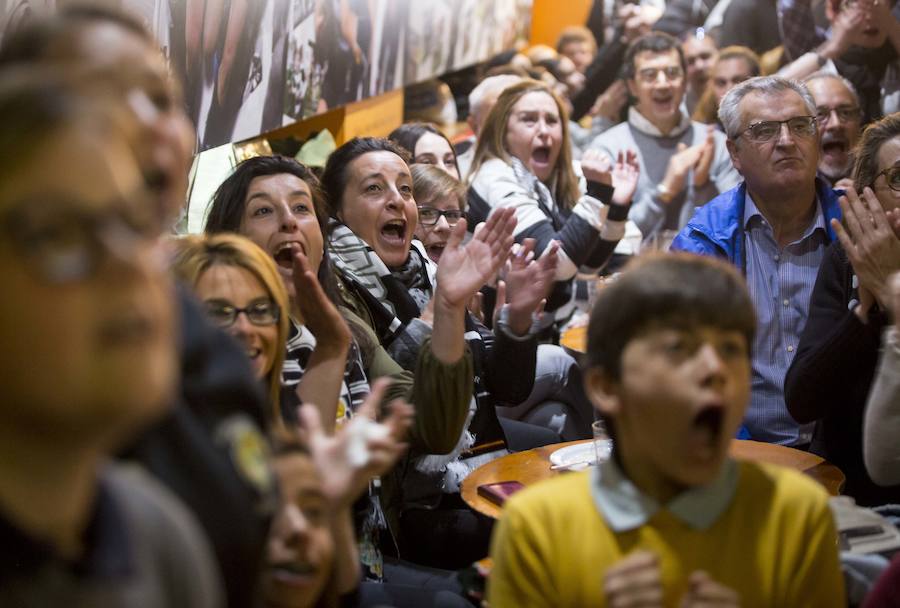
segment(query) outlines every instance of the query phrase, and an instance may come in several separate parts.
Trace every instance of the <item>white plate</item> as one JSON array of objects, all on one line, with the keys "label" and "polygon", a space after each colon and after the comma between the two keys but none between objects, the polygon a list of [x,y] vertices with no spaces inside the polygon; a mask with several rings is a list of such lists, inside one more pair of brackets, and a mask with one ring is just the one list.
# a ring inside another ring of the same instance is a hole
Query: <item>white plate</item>
[{"label": "white plate", "polygon": [[597,460],[593,442],[592,441],[561,448],[551,453],[549,459],[552,464],[561,467],[568,467],[578,463],[584,463],[588,465],[595,465]]}]

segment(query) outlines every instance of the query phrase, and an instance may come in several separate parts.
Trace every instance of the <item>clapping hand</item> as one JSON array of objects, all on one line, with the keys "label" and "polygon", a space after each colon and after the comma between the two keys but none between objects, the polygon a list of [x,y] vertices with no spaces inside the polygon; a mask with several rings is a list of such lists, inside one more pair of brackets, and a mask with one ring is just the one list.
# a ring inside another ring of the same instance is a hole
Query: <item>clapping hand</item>
[{"label": "clapping hand", "polygon": [[293,245],[293,280],[295,291],[295,301],[302,317],[301,321],[310,331],[316,339],[316,351],[321,354],[333,350],[345,356],[352,337],[346,321],[325,293],[314,271],[310,268],[308,260],[298,245]]},{"label": "clapping hand", "polygon": [[626,151],[620,151],[617,156],[616,162],[612,169],[612,185],[614,189],[614,193],[612,197],[612,203],[618,205],[624,206],[630,204],[636,190],[640,173],[640,167],[637,158],[637,153],[630,149]]},{"label": "clapping hand", "polygon": [[336,510],[349,507],[366,489],[371,478],[388,472],[408,446],[403,441],[412,422],[413,408],[402,400],[395,400],[390,405],[390,413],[381,423],[375,422],[377,410],[390,383],[388,379],[380,379],[374,383],[370,394],[350,421],[329,436],[323,428],[319,412],[313,405],[305,404],[300,407],[301,428],[297,431],[299,439],[308,447],[322,480],[323,491],[328,501]]},{"label": "clapping hand", "polygon": [[533,260],[535,239],[527,238],[508,262],[503,278],[498,284],[495,316],[505,303],[508,307],[508,323],[511,330],[515,335],[524,335],[530,329],[534,315],[540,312],[554,283],[556,269],[558,262],[558,243],[552,242],[538,260]]},{"label": "clapping hand", "polygon": [[513,231],[516,225],[515,208],[501,208],[494,211],[485,223],[479,226],[473,237],[466,245],[461,244],[467,227],[465,219],[461,219],[453,229],[437,269],[437,285],[434,298],[440,303],[452,308],[463,307],[468,303],[473,294],[494,277],[508,257],[513,241]]},{"label": "clapping hand", "polygon": [[709,180],[711,166],[715,153],[715,143],[714,136],[715,126],[709,125],[707,129],[706,139],[700,144],[700,154],[694,167],[693,180],[694,187],[703,187]]},{"label": "clapping hand", "polygon": [[709,574],[703,571],[696,571],[691,574],[689,580],[689,589],[681,603],[680,608],[740,608],[740,596],[733,590],[713,580]]},{"label": "clapping hand", "polygon": [[[886,304],[885,289],[888,276],[900,269],[900,240],[895,231],[896,213],[886,214],[871,188],[864,188],[862,200],[852,188],[840,200],[845,225],[833,218],[831,223],[852,265],[854,271],[859,278],[861,302],[868,294],[882,305]],[[867,307],[857,312],[863,317]]]},{"label": "clapping hand", "polygon": [[628,556],[607,570],[603,583],[603,587],[608,607],[613,608],[661,608],[663,604],[663,592],[660,569],[656,555],[646,551],[639,551]]}]

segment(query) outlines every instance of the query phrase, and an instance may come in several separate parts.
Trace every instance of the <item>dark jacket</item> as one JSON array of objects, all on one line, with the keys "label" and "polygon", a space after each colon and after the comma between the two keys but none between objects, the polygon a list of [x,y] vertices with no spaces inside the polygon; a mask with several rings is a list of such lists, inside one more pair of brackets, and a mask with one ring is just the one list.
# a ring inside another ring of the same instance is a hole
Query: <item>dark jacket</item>
[{"label": "dark jacket", "polygon": [[843,492],[854,497],[859,504],[874,505],[900,501],[900,486],[881,488],[872,482],[865,470],[862,447],[865,404],[877,365],[881,332],[887,322],[886,315],[879,311],[871,312],[867,323],[863,323],[853,311],[858,303],[857,281],[847,256],[839,242],[833,242],[826,251],[811,298],[809,316],[794,359],[785,379],[785,401],[792,416],[800,423],[818,421],[811,449],[839,467],[848,479]]}]

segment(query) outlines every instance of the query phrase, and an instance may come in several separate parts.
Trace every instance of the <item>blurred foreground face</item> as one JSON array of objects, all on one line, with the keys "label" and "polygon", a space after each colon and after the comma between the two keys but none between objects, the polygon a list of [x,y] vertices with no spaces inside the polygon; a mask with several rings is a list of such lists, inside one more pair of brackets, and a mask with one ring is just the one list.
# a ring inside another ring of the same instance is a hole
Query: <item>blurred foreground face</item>
[{"label": "blurred foreground face", "polygon": [[270,608],[302,608],[314,605],[324,589],[331,573],[334,556],[334,543],[330,527],[330,516],[326,500],[321,489],[321,480],[309,456],[301,453],[290,453],[276,458],[275,468],[279,481],[282,501],[271,528],[267,550],[267,569],[264,576],[264,589],[265,605]]},{"label": "blurred foreground face", "polygon": [[614,382],[606,398],[594,398],[599,408],[615,419],[617,445],[628,474],[653,489],[656,495],[673,496],[688,488],[709,483],[716,478],[727,456],[728,448],[746,410],[750,392],[750,367],[749,346],[742,332],[701,326],[690,328],[652,328],[630,341],[621,355],[621,377]]},{"label": "blurred foreground face", "polygon": [[5,424],[84,441],[84,434],[115,434],[160,412],[168,402],[175,383],[174,296],[170,281],[156,249],[158,223],[148,210],[146,189],[129,144],[119,132],[98,133],[80,125],[50,135],[11,176],[0,182],[0,274],[4,281],[4,309],[0,319],[0,343],[4,344],[1,415]]},{"label": "blurred foreground face", "polygon": [[195,142],[195,131],[184,110],[179,92],[171,79],[163,57],[158,48],[134,33],[116,24],[109,23],[89,26],[82,37],[78,60],[96,68],[113,70],[126,90],[127,101],[134,112],[143,131],[136,149],[142,173],[152,194],[152,202],[159,214],[162,224],[167,227],[178,215],[185,202],[189,170]]}]

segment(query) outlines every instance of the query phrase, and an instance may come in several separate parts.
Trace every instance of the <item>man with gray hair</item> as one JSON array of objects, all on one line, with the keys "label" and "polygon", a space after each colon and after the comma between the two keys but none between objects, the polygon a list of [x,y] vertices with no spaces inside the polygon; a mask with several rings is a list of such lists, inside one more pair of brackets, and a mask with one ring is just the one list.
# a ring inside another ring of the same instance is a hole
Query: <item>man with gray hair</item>
[{"label": "man with gray hair", "polygon": [[837,194],[826,181],[816,177],[819,155],[819,134],[815,103],[804,85],[776,77],[756,77],[739,84],[726,94],[720,105],[719,116],[727,135],[727,148],[734,165],[743,178],[743,182],[699,208],[672,244],[672,249],[725,258],[743,271],[757,312],[759,325],[753,351],[753,376],[751,400],[743,425],[753,439],[807,448],[811,440],[813,425],[800,425],[790,417],[784,401],[783,383],[808,316],[810,296],[827,243],[835,239],[829,220],[841,217]]},{"label": "man with gray hair", "polygon": [[[497,101],[503,90],[523,80],[520,76],[508,74],[486,77],[471,91],[468,97],[469,105],[469,111],[467,121],[474,134],[470,139],[457,145],[456,149],[457,157],[457,165],[461,178],[465,181],[473,159],[478,137],[482,129],[484,121]],[[463,144],[469,144],[463,149]]]},{"label": "man with gray hair", "polygon": [[827,180],[835,187],[844,188],[854,187],[850,175],[855,161],[852,152],[861,133],[862,117],[858,96],[852,84],[846,79],[838,74],[827,72],[817,72],[803,80],[815,102],[818,127],[821,134],[818,170],[820,176]]}]

